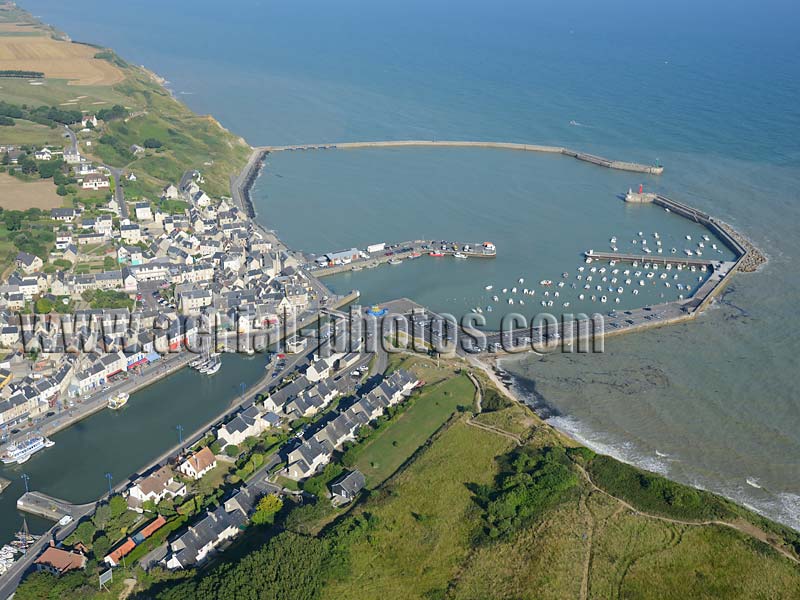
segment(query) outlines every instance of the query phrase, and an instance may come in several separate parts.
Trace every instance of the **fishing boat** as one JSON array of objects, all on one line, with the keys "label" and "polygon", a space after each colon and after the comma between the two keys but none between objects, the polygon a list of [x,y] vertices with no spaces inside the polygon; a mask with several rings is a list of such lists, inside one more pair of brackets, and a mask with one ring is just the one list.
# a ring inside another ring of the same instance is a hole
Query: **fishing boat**
[{"label": "fishing boat", "polygon": [[540,285],[545,286],[552,286],[552,281],[547,279],[545,279],[540,281]]},{"label": "fishing boat", "polygon": [[402,264],[403,261],[399,259],[393,258],[395,259],[390,259],[388,262],[388,264],[393,265],[397,265]]},{"label": "fishing boat", "polygon": [[109,399],[107,405],[109,409],[116,410],[120,409],[127,404],[129,398],[129,394],[125,392],[119,392],[113,396]]},{"label": "fishing boat", "polygon": [[54,442],[41,435],[29,435],[27,438],[10,444],[2,455],[1,459],[4,464],[23,464],[35,453],[45,448],[53,446]]},{"label": "fishing boat", "polygon": [[429,251],[429,256],[434,257],[443,257],[444,255],[444,253],[436,251],[431,251],[430,253]]},{"label": "fishing boat", "polygon": [[460,252],[456,252],[453,256],[457,259],[466,259],[469,257],[465,254]]},{"label": "fishing boat", "polygon": [[486,287],[485,285],[485,290],[489,291],[493,289],[493,286],[491,285],[487,285]]}]

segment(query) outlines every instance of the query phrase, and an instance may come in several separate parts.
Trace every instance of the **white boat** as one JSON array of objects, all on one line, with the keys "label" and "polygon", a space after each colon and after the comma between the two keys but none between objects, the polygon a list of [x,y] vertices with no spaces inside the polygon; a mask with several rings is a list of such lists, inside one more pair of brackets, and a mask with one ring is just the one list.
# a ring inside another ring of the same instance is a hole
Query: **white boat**
[{"label": "white boat", "polygon": [[492,299],[494,302],[498,302],[499,300],[498,296],[496,295],[495,294],[492,298]]},{"label": "white boat", "polygon": [[511,290],[513,294],[516,294],[517,292],[517,288],[515,287],[513,287],[512,290]]},{"label": "white boat", "polygon": [[523,284],[524,282],[524,278],[519,278],[518,281],[519,284]]},{"label": "white boat", "polygon": [[525,305],[524,300],[520,299],[519,302],[520,305],[524,305],[524,303]]},{"label": "white boat", "polygon": [[694,254],[692,250],[686,249],[684,251],[687,256],[693,256]]},{"label": "white boat", "polygon": [[618,294],[622,294],[624,292],[624,288],[620,286],[620,287],[617,288],[617,292]]},{"label": "white boat", "polygon": [[632,292],[634,295],[638,295],[639,291],[638,289],[633,289]]},{"label": "white boat", "polygon": [[221,360],[216,360],[218,361],[214,361],[212,365],[207,368],[204,372],[204,374],[209,375],[213,375],[218,372],[221,367]]},{"label": "white boat", "polygon": [[690,235],[686,235],[686,237],[685,235],[686,240],[692,241],[690,240],[692,239]]},{"label": "white boat", "polygon": [[394,258],[392,259],[391,259],[387,262],[391,265],[397,265],[402,264],[403,261],[401,259]]},{"label": "white boat", "polygon": [[584,294],[580,294],[579,296],[579,300],[584,300],[585,297]]},{"label": "white boat", "polygon": [[619,304],[620,302],[621,304],[621,300],[618,296],[615,300],[615,303]]},{"label": "white boat", "polygon": [[129,394],[125,392],[119,392],[113,396],[109,399],[107,405],[109,409],[116,410],[120,409],[127,404],[129,398]]},{"label": "white boat", "polygon": [[456,252],[453,256],[457,259],[466,259],[468,258],[467,255],[460,252]]},{"label": "white boat", "polygon": [[703,238],[706,242],[710,241],[710,239],[708,235],[705,234],[702,236]]},{"label": "white boat", "polygon": [[514,303],[514,299],[509,297],[508,302],[509,305],[513,305]]},{"label": "white boat", "polygon": [[53,446],[54,442],[41,435],[29,435],[27,438],[10,444],[2,455],[2,462],[5,464],[22,464],[28,460],[33,454],[47,447]]},{"label": "white boat", "polygon": [[487,285],[486,287],[485,285],[485,290],[489,291],[493,289],[493,286],[491,285]]},{"label": "white boat", "polygon": [[602,295],[601,300],[602,303],[606,303],[607,301],[607,297]]},{"label": "white boat", "polygon": [[547,279],[545,279],[540,281],[540,285],[545,286],[552,286],[552,281]]}]

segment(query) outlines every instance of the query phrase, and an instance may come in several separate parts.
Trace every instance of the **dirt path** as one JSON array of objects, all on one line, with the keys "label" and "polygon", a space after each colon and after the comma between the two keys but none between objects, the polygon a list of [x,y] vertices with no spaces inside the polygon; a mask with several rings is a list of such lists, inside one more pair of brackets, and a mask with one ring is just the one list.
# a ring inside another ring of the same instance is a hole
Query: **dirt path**
[{"label": "dirt path", "polygon": [[118,596],[119,600],[124,600],[129,597],[133,590],[138,580],[131,578],[126,578],[123,582],[123,588]]},{"label": "dirt path", "polygon": [[595,530],[596,526],[596,520],[586,501],[586,494],[581,494],[580,504],[588,516],[589,525],[587,537],[587,545],[586,554],[583,567],[580,595],[581,600],[587,600],[589,592],[589,580]]},{"label": "dirt path", "polygon": [[689,526],[703,526],[716,525],[730,528],[755,538],[771,547],[794,563],[800,565],[800,560],[783,547],[773,542],[765,531],[748,522],[730,522],[718,520],[709,520],[699,521],[685,520],[667,517],[638,510],[626,501],[605,491],[594,483],[586,470],[581,466],[576,464],[576,466],[593,490],[597,491],[618,502],[626,509],[635,514],[664,522]]}]

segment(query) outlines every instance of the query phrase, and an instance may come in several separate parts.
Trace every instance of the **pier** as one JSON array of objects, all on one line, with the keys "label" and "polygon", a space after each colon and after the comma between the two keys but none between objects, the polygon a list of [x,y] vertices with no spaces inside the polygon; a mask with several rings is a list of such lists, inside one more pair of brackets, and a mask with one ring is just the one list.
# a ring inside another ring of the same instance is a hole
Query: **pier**
[{"label": "pier", "polygon": [[[413,240],[387,246],[379,251],[371,254],[366,258],[361,255],[347,263],[316,267],[312,271],[317,278],[348,272],[359,271],[365,268],[372,268],[394,261],[412,260],[424,257],[437,258],[454,257],[457,253],[468,259],[478,258],[483,259],[496,258],[496,250],[493,244],[483,243],[419,240]],[[438,256],[431,256],[432,252]]]},{"label": "pier", "polygon": [[24,493],[17,501],[17,508],[22,511],[48,519],[57,521],[68,515],[74,520],[79,519],[93,511],[96,505],[94,502],[78,505],[59,499],[37,491],[32,491]]},{"label": "pier", "polygon": [[338,149],[389,148],[414,147],[439,147],[496,149],[557,154],[571,157],[575,159],[611,169],[635,172],[654,175],[661,175],[664,170],[663,166],[657,165],[648,165],[630,162],[613,160],[559,146],[540,145],[498,141],[467,141],[445,140],[391,140],[389,141],[373,141],[343,142],[324,144],[304,144],[280,146],[263,146],[258,149],[265,153],[270,153],[292,151],[304,151]]},{"label": "pier", "polygon": [[648,263],[661,265],[665,265],[669,264],[675,266],[681,265],[685,267],[692,266],[700,266],[713,268],[715,265],[719,265],[723,262],[718,260],[714,261],[706,259],[690,257],[683,257],[676,255],[658,256],[607,252],[598,252],[590,250],[584,253],[585,257],[595,260],[622,262],[627,262]]}]

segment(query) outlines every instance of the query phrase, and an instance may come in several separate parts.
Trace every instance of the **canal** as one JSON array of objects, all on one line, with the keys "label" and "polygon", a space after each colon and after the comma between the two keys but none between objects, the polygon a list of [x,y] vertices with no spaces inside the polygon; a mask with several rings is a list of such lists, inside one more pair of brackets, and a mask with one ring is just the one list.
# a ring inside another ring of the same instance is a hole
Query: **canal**
[{"label": "canal", "polygon": [[[124,480],[178,443],[180,424],[186,437],[228,407],[233,400],[241,396],[243,383],[245,395],[264,373],[265,357],[227,354],[223,358],[223,366],[217,374],[210,377],[189,369],[184,369],[132,395],[127,405],[119,411],[103,410],[52,436],[55,446],[37,453],[23,465],[2,466],[0,475],[12,481],[11,485],[0,494],[0,545],[9,541],[22,524],[22,515],[16,510],[16,501],[25,491],[22,474],[29,476],[29,488],[76,503],[90,502],[103,494],[109,488],[105,473],[111,473],[113,486]],[[47,530],[51,522],[27,515],[28,525],[33,533]]]}]

